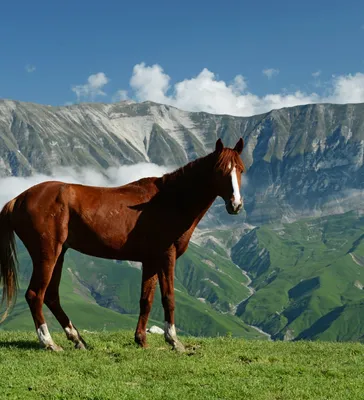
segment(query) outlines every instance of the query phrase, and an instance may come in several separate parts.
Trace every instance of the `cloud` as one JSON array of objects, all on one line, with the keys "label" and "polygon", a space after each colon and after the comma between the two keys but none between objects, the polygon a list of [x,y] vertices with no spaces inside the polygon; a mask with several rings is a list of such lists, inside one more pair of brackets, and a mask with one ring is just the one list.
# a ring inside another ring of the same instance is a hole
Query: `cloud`
[{"label": "cloud", "polygon": [[299,91],[289,94],[270,94],[260,97],[247,91],[247,84],[245,78],[241,75],[237,75],[229,85],[224,80],[218,80],[214,73],[205,68],[195,77],[178,82],[172,87],[169,83],[171,79],[159,65],[147,66],[142,62],[134,67],[130,85],[138,101],[153,101],[159,103],[168,104],[189,111],[204,111],[212,113],[242,116],[249,116],[265,112],[272,109],[310,103],[319,99],[318,95],[314,93],[309,95]]},{"label": "cloud", "polygon": [[28,63],[25,67],[26,72],[31,73],[35,72],[36,71],[36,67],[34,65],[30,65]]},{"label": "cloud", "polygon": [[261,72],[269,79],[270,79],[274,76],[275,76],[279,74],[279,70],[274,68],[268,68],[270,69],[265,69]]},{"label": "cloud", "polygon": [[127,90],[118,90],[114,95],[112,98],[113,103],[114,102],[117,102],[124,101],[129,99]]},{"label": "cloud", "polygon": [[[203,111],[216,114],[226,114],[238,116],[250,116],[267,112],[276,109],[314,103],[351,103],[364,102],[364,74],[360,73],[332,77],[331,81],[315,86],[324,88],[325,94],[320,94],[313,92],[306,92],[299,90],[290,92],[286,91],[259,96],[249,91],[246,79],[243,75],[238,75],[229,83],[218,79],[213,72],[205,68],[196,76],[171,84],[171,77],[165,73],[162,67],[158,63],[148,67],[144,62],[134,66],[132,76],[130,80],[130,85],[133,96],[137,101],[151,101],[174,106],[187,111]],[[322,71],[315,71],[315,75]]]},{"label": "cloud", "polygon": [[145,63],[134,65],[132,77],[130,81],[130,85],[134,91],[137,99],[141,101],[147,100],[151,100],[162,103],[166,100],[165,94],[169,88],[170,77],[164,73],[162,68],[158,65],[154,65],[150,67],[145,65]]},{"label": "cloud", "polygon": [[[205,68],[197,75],[177,82],[172,85],[170,76],[166,74],[161,66],[157,64],[148,67],[144,62],[134,66],[130,82],[130,97],[138,101],[150,101],[170,105],[188,111],[202,111],[217,114],[225,114],[239,116],[250,116],[264,113],[275,109],[315,103],[340,103],[338,104],[364,102],[364,74],[360,72],[353,74],[333,76],[330,81],[321,83],[318,78],[321,73],[320,69],[311,74],[315,79],[313,86],[325,92],[321,95],[313,91],[309,92],[298,90],[289,92],[283,90],[279,92],[259,96],[249,91],[246,78],[240,74],[236,76],[229,82],[220,79],[211,71]],[[89,77],[86,84],[73,86],[72,90],[76,95],[78,100],[83,99],[92,100],[97,96],[106,96],[103,88],[110,81],[102,71]],[[118,90],[112,98],[113,101],[121,101],[129,99],[128,92],[124,90]],[[268,78],[278,73],[277,69],[266,69],[265,74]]]},{"label": "cloud", "polygon": [[76,85],[72,87],[72,91],[76,94],[78,101],[82,98],[89,100],[93,100],[97,96],[104,96],[107,94],[101,89],[110,81],[103,72],[100,72],[89,76],[86,84],[82,85]]},{"label": "cloud", "polygon": [[314,78],[318,78],[321,74],[321,70],[318,70],[316,71],[311,74]]},{"label": "cloud", "polygon": [[52,180],[56,180],[71,183],[76,183],[95,186],[120,186],[125,184],[145,177],[154,176],[161,176],[166,173],[171,171],[171,168],[165,167],[150,163],[140,163],[127,166],[112,167],[106,170],[101,173],[89,168],[83,168],[76,170],[70,167],[58,168],[54,170],[51,176],[40,174],[36,174],[30,177],[10,177],[0,178],[0,209],[7,202],[32,186],[45,181]]},{"label": "cloud", "polygon": [[364,102],[364,74],[360,73],[356,73],[355,75],[348,74],[348,75],[337,76],[333,76],[333,85],[332,92],[327,98],[328,102],[339,103],[360,103]]}]

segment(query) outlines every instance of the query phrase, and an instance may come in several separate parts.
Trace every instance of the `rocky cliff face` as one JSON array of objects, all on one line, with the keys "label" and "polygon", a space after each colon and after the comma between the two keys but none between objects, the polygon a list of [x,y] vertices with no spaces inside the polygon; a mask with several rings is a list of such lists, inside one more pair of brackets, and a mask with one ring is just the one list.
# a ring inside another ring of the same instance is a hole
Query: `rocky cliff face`
[{"label": "rocky cliff face", "polygon": [[248,170],[243,182],[243,193],[245,197],[245,212],[239,218],[227,216],[222,210],[221,203],[217,202],[207,217],[205,224],[228,223],[241,223],[245,218],[250,223],[258,225],[271,221],[289,221],[305,215],[317,215],[341,212],[362,207],[364,179],[363,167],[364,141],[364,104],[346,105],[334,105],[326,104],[302,106],[277,110],[264,114],[246,118],[186,112],[167,106],[148,102],[142,103],[124,102],[113,104],[84,104],[61,107],[54,107],[4,100],[0,102],[0,176],[26,176],[38,172],[50,174],[56,166],[89,166],[99,171],[115,165],[148,162],[177,167],[211,151],[218,137],[222,138],[226,146],[233,146],[241,135],[245,140],[246,146],[242,156]]}]

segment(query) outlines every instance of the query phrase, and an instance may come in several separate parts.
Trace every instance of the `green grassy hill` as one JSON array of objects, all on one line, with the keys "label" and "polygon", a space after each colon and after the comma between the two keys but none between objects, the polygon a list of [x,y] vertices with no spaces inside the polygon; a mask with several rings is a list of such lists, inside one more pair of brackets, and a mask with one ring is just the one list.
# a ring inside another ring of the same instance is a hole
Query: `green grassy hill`
[{"label": "green grassy hill", "polygon": [[[233,314],[234,308],[242,300],[248,296],[247,279],[230,260],[207,249],[191,244],[186,254],[180,259],[176,268],[175,294],[176,298],[176,327],[182,333],[203,336],[224,335],[228,332],[235,336],[242,336],[248,338],[263,338],[258,331],[250,327]],[[66,255],[61,284],[61,302],[66,312],[77,327],[89,330],[109,330],[135,328],[138,316],[141,279],[141,271],[138,265],[89,257],[74,251],[69,251]],[[20,241],[18,241],[18,252],[20,264],[20,291],[16,306],[6,321],[1,325],[0,329],[11,330],[17,329],[26,330],[33,328],[31,315],[24,298],[24,294],[30,278],[32,268],[30,259],[26,250]],[[157,289],[149,324],[163,326],[164,315],[160,297],[159,288]],[[52,329],[60,329],[59,325],[45,306],[46,316]]]},{"label": "green grassy hill", "polygon": [[292,339],[353,340],[361,340],[364,334],[364,297],[363,293],[364,273],[364,218],[355,211],[345,214],[320,218],[313,218],[279,226],[268,226],[257,228],[241,238],[232,251],[232,259],[248,272],[252,278],[252,285],[257,292],[238,307],[237,314],[247,323],[257,325],[279,339]]},{"label": "green grassy hill", "polygon": [[290,342],[249,341],[230,337],[208,338],[183,338],[187,351],[183,354],[173,352],[160,335],[148,335],[150,347],[144,350],[133,345],[133,331],[110,333],[83,333],[91,348],[87,351],[74,350],[63,334],[54,335],[55,340],[65,348],[64,352],[54,353],[39,350],[34,333],[0,332],[0,388],[1,398],[12,399],[158,399],[257,399],[261,400],[362,399],[364,391],[364,346],[358,343]]},{"label": "green grassy hill", "polygon": [[[187,252],[179,260],[176,267],[175,291],[176,297],[176,324],[180,333],[198,336],[220,336],[230,333],[234,336],[249,338],[264,337],[249,325],[257,326],[277,340],[294,340],[301,339],[339,341],[364,340],[364,217],[355,211],[345,214],[301,220],[290,224],[262,226],[245,232],[220,229],[202,232],[198,239],[200,245],[191,243]],[[70,250],[66,256],[61,287],[61,297],[66,311],[77,326],[83,329],[112,331],[122,328],[135,328],[138,314],[141,273],[139,264],[106,260],[89,257]],[[23,246],[19,243],[21,293],[16,307],[0,329],[31,329],[33,324],[23,296],[31,272],[31,262]],[[163,318],[159,289],[157,289],[149,324],[162,326]],[[59,329],[58,324],[47,312],[47,316],[53,329]],[[249,280],[242,269],[248,272],[253,290],[248,288]]]}]

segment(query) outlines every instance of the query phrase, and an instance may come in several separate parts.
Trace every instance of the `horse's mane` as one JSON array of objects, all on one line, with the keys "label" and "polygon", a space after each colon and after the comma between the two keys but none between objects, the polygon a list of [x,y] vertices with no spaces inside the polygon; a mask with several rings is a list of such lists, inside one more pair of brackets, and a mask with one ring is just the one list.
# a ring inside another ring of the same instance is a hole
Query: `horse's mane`
[{"label": "horse's mane", "polygon": [[215,167],[215,168],[221,171],[224,175],[230,173],[231,171],[231,166],[229,165],[231,162],[244,172],[245,172],[245,166],[238,153],[232,149],[226,148],[219,154]]},{"label": "horse's mane", "polygon": [[237,152],[229,148],[225,148],[221,153],[217,154],[214,152],[190,162],[172,172],[163,175],[161,178],[163,185],[172,185],[183,177],[192,177],[197,175],[199,171],[203,172],[204,171],[203,167],[216,171],[219,170],[224,174],[227,174],[231,172],[231,165],[228,164],[232,163],[237,166],[245,173],[245,167],[242,160]]},{"label": "horse's mane", "polygon": [[212,161],[212,154],[197,159],[192,161],[185,165],[169,173],[163,175],[161,179],[162,179],[163,184],[172,184],[178,180],[180,178],[190,174],[191,171],[196,171],[196,167],[201,166],[206,164],[206,161]]}]

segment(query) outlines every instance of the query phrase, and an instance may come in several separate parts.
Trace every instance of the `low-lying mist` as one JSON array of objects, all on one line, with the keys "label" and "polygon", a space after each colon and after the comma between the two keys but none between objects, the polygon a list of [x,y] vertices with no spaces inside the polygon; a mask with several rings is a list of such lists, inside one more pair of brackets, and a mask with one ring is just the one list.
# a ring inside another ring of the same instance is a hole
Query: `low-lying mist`
[{"label": "low-lying mist", "polygon": [[52,175],[36,174],[29,177],[10,177],[0,178],[0,209],[7,202],[29,188],[39,183],[46,181],[55,180],[70,183],[75,183],[96,186],[119,186],[147,177],[155,176],[159,177],[166,173],[174,169],[149,163],[139,163],[134,165],[126,166],[112,167],[101,172],[85,167],[77,169],[70,167],[60,167],[54,170]]}]

